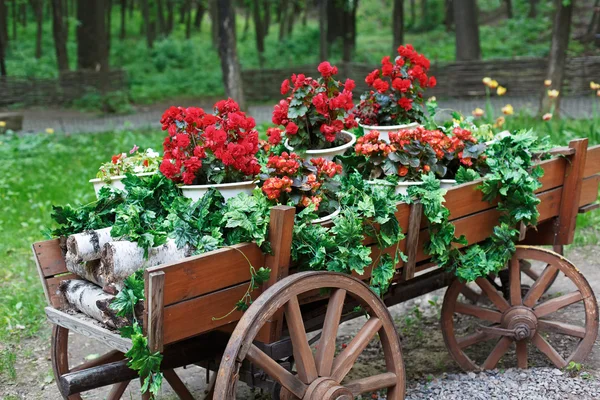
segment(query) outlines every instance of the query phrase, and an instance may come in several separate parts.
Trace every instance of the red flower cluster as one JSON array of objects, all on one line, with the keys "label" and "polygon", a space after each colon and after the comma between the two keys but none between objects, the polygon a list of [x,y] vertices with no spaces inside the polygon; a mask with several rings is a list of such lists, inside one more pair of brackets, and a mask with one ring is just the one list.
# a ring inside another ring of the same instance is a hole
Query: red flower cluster
[{"label": "red flower cluster", "polygon": [[317,168],[317,175],[320,177],[327,177],[332,178],[336,175],[342,173],[342,166],[332,161],[321,158],[317,158],[315,159],[311,159],[311,164]]},{"label": "red flower cluster", "polygon": [[274,169],[275,174],[280,175],[294,175],[297,173],[300,166],[301,159],[298,155],[294,153],[288,154],[287,152],[283,152],[281,156],[274,155],[268,158],[267,167]]},{"label": "red flower cluster", "polygon": [[[325,148],[335,141],[337,134],[344,129],[349,129],[357,126],[354,115],[349,112],[354,108],[352,96],[352,91],[355,87],[354,81],[347,79],[344,84],[332,78],[339,70],[326,61],[317,66],[322,78],[316,79],[300,74],[293,74],[291,78],[283,81],[281,87],[281,93],[288,96],[275,105],[272,118],[274,124],[284,126],[286,134],[292,146],[297,146],[304,149],[317,142],[321,142],[320,148]],[[274,135],[269,134],[270,142],[274,143],[277,138],[271,139]]]},{"label": "red flower cluster", "polygon": [[396,151],[396,147],[387,143],[384,141],[379,139],[379,131],[369,131],[368,133],[361,137],[357,139],[357,143],[355,145],[355,153],[369,157],[375,155],[381,155],[386,156],[390,153]]},{"label": "red flower cluster", "polygon": [[[416,109],[415,104],[419,105],[423,104],[423,90],[433,87],[437,84],[435,77],[427,75],[430,67],[430,62],[425,56],[418,53],[414,50],[413,45],[398,47],[398,55],[392,63],[390,56],[386,56],[381,60],[381,69],[376,69],[367,75],[365,82],[373,89],[361,96],[361,102],[357,108],[357,115],[363,124],[370,125],[392,125],[404,122],[411,122],[419,119],[422,114],[422,110]],[[379,95],[384,95],[390,99],[380,103],[377,97]]]},{"label": "red flower cluster", "polygon": [[282,192],[291,192],[293,182],[291,178],[285,176],[281,178],[277,177],[272,177],[267,179],[264,183],[262,187],[263,192],[267,195],[268,199],[273,200],[277,199],[281,196]]},{"label": "red flower cluster", "polygon": [[164,114],[161,120],[162,128],[170,133],[163,142],[164,157],[159,170],[168,178],[176,182],[191,184],[198,180],[200,184],[210,183],[206,174],[202,172],[203,161],[209,162],[211,168],[220,168],[224,170],[226,179],[241,179],[248,176],[255,176],[260,170],[260,166],[256,157],[258,150],[258,133],[255,129],[255,120],[241,112],[237,103],[231,99],[216,102],[214,114],[208,114],[201,108],[191,107],[187,108],[179,107],[170,107]]}]

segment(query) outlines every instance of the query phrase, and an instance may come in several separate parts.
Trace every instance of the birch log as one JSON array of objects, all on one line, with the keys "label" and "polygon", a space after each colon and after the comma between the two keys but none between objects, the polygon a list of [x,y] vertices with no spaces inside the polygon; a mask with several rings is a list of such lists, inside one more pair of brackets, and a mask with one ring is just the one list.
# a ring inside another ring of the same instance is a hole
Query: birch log
[{"label": "birch log", "polygon": [[81,262],[79,257],[69,252],[66,253],[65,260],[67,270],[86,280],[94,283],[100,286],[104,286],[108,284],[101,273],[100,259],[93,260],[85,262]]},{"label": "birch log", "polygon": [[109,227],[103,229],[86,231],[81,233],[69,236],[67,240],[67,251],[74,255],[78,263],[100,259],[102,249],[105,244],[113,240],[110,234],[111,228]]},{"label": "birch log", "polygon": [[98,286],[90,282],[83,280],[71,279],[62,281],[59,287],[59,291],[65,296],[67,303],[79,311],[92,318],[107,325],[112,328],[118,328],[127,325],[128,321],[124,318],[118,317],[114,311],[107,306],[114,300],[114,296],[107,294]]},{"label": "birch log", "polygon": [[101,273],[107,283],[114,283],[121,282],[139,269],[146,268],[176,261],[185,258],[191,254],[188,246],[178,249],[175,241],[170,239],[163,245],[149,249],[148,254],[148,259],[144,258],[144,250],[135,243],[127,241],[117,241],[106,243],[102,251],[101,264]]}]

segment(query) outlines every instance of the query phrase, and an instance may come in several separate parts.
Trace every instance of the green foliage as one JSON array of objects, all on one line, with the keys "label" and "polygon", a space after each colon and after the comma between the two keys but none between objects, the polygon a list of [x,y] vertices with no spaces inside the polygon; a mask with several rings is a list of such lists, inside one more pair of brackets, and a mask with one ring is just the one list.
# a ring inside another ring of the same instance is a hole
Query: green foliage
[{"label": "green foliage", "polygon": [[132,346],[125,355],[129,360],[127,364],[129,368],[138,371],[139,376],[144,380],[141,389],[141,393],[149,392],[153,395],[157,395],[162,384],[163,376],[160,372],[160,366],[163,356],[158,352],[151,352],[149,348],[147,339],[143,334],[142,329],[137,322],[134,322],[131,336]]}]

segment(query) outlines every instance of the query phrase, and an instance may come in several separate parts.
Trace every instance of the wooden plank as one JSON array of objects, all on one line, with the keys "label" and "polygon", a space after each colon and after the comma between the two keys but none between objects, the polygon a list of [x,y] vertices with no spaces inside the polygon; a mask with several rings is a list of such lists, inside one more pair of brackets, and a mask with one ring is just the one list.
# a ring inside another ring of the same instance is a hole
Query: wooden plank
[{"label": "wooden plank", "polygon": [[[242,316],[242,312],[237,310],[230,313],[235,306],[236,302],[242,298],[248,288],[248,282],[232,287],[171,305],[165,306],[164,311],[164,328],[163,344],[165,345],[218,328],[225,325],[239,320]],[[259,289],[251,293],[255,300],[263,290]]]},{"label": "wooden plank", "polygon": [[66,301],[63,295],[58,293],[58,288],[60,284],[63,280],[76,279],[81,279],[79,276],[71,273],[67,273],[69,274],[60,275],[46,279],[44,282],[47,287],[49,297],[48,301],[51,306],[57,309],[64,309],[67,305]]},{"label": "wooden plank", "polygon": [[593,175],[600,173],[600,145],[596,145],[588,148],[585,166],[583,176],[587,178]]},{"label": "wooden plank", "polygon": [[578,212],[579,214],[583,214],[597,209],[600,208],[600,203],[594,203],[579,207]]},{"label": "wooden plank", "polygon": [[[266,255],[265,260],[265,266],[271,270],[269,281],[263,285],[263,291],[288,275],[291,259],[291,251],[295,211],[295,207],[285,206],[276,206],[271,208],[270,212],[269,235],[269,241],[271,245],[272,254]],[[280,310],[272,316],[270,320],[266,322],[264,330],[268,332],[269,338],[269,342],[279,340],[283,327],[283,310]]]},{"label": "wooden plank", "polygon": [[145,294],[147,309],[147,322],[145,326],[148,338],[148,345],[151,351],[163,352],[163,331],[164,291],[165,275],[164,271],[157,271],[149,274],[148,280],[146,280],[146,294]]},{"label": "wooden plank", "polygon": [[600,181],[600,175],[594,175],[583,180],[581,190],[580,192],[579,207],[594,203],[598,200],[598,188]]},{"label": "wooden plank", "polygon": [[51,307],[46,307],[45,311],[48,318],[53,323],[68,329],[82,335],[99,341],[114,349],[118,350],[125,353],[129,350],[132,344],[130,339],[122,338],[118,332],[112,331],[105,328],[96,321],[80,313],[73,315],[57,310]]},{"label": "wooden plank", "polygon": [[576,139],[569,143],[569,147],[575,149],[575,153],[571,158],[566,170],[559,214],[559,220],[558,231],[553,244],[559,244],[563,245],[572,243],[575,233],[576,222],[581,194],[582,182],[586,160],[588,139]]},{"label": "wooden plank", "polygon": [[165,272],[164,304],[166,306],[212,292],[250,280],[251,276],[249,264],[245,256],[255,268],[263,267],[265,260],[265,256],[255,243],[245,243],[213,251],[172,263],[153,267],[147,269],[145,275],[147,280],[149,274],[161,271]]},{"label": "wooden plank", "polygon": [[68,272],[66,266],[63,253],[60,247],[60,239],[53,239],[51,240],[37,242],[32,245],[35,259],[43,277],[50,277],[59,274]]},{"label": "wooden plank", "polygon": [[407,257],[407,261],[404,266],[403,271],[403,278],[405,281],[413,278],[415,273],[416,260],[419,244],[419,229],[421,225],[421,221],[423,212],[423,206],[419,201],[411,206],[408,229],[406,239]]}]

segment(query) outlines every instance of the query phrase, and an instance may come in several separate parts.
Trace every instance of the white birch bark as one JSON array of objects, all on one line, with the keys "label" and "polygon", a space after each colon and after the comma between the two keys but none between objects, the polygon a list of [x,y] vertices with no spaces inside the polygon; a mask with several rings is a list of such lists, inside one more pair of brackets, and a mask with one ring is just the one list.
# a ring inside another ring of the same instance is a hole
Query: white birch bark
[{"label": "white birch bark", "polygon": [[67,303],[77,310],[90,317],[112,328],[121,326],[128,321],[123,318],[117,317],[115,313],[107,305],[111,303],[115,296],[106,293],[98,286],[90,282],[83,280],[74,279],[62,281],[59,287],[59,291],[65,296]]},{"label": "white birch bark", "polygon": [[111,228],[110,227],[102,229],[85,231],[81,233],[69,236],[67,240],[67,250],[74,256],[75,256],[78,263],[99,259],[101,255],[102,248],[107,243],[113,241],[113,239],[110,234]]}]

